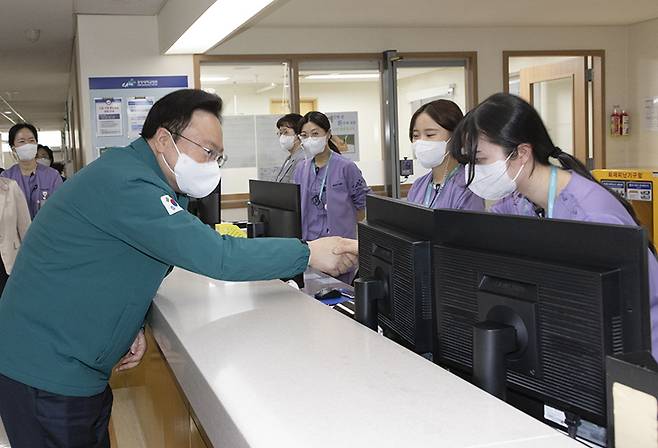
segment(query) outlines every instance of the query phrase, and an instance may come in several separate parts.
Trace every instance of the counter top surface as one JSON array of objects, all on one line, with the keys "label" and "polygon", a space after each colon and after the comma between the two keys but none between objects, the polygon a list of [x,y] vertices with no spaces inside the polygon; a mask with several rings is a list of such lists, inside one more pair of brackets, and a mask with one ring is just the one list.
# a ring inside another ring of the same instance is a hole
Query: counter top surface
[{"label": "counter top surface", "polygon": [[579,447],[583,446],[437,366],[285,284],[279,281],[236,283],[213,280],[176,268],[163,282],[151,311],[150,322],[157,341],[203,428],[215,447],[401,447],[424,446],[459,447]]}]

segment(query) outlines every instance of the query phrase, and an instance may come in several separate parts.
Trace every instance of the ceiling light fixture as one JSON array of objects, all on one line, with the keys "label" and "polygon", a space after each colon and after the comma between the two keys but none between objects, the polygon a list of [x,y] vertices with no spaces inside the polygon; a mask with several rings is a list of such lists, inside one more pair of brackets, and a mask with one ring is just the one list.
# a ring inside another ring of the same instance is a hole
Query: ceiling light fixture
[{"label": "ceiling light fixture", "polygon": [[195,54],[204,53],[220,43],[275,0],[217,0],[191,25],[165,53],[170,54]]},{"label": "ceiling light fixture", "polygon": [[30,43],[36,43],[40,38],[41,29],[28,29],[26,30],[25,31],[25,35],[28,41],[32,42]]},{"label": "ceiling light fixture", "polygon": [[27,122],[27,121],[21,114],[17,112],[15,108],[11,106],[11,104],[2,96],[0,96],[0,101],[4,103],[11,112],[15,115],[23,122]]},{"label": "ceiling light fixture", "polygon": [[257,90],[256,91],[257,95],[258,94],[264,93],[273,89],[277,87],[277,84],[275,83],[270,83],[270,84],[264,87]]},{"label": "ceiling light fixture", "polygon": [[307,80],[344,80],[367,79],[378,79],[380,75],[377,73],[356,73],[352,74],[348,73],[334,73],[332,74],[323,74],[309,75],[304,78]]},{"label": "ceiling light fixture", "polygon": [[16,124],[16,122],[10,117],[4,113],[0,113],[1,117],[2,116],[7,120],[13,124]]},{"label": "ceiling light fixture", "polygon": [[203,76],[201,77],[201,81],[202,83],[206,83],[223,82],[231,79],[230,77],[224,76],[214,76],[210,75],[208,76]]}]

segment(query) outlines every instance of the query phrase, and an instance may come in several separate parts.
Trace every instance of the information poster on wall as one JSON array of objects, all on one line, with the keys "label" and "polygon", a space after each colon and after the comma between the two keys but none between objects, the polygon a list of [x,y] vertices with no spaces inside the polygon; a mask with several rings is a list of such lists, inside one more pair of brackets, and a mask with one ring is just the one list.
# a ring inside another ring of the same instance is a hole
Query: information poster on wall
[{"label": "information poster on wall", "polygon": [[644,112],[644,123],[646,131],[654,132],[658,132],[658,96],[645,99]]},{"label": "information poster on wall", "polygon": [[94,101],[95,106],[96,128],[96,137],[107,137],[120,136],[123,134],[122,119],[122,98],[95,98]]},{"label": "information poster on wall", "polygon": [[132,138],[139,137],[145,120],[149,112],[155,101],[155,97],[129,97],[127,101],[128,136]]},{"label": "information poster on wall", "polygon": [[277,131],[276,124],[281,115],[255,115],[255,122],[257,158],[258,176],[258,180],[275,181],[281,167],[288,156],[288,152],[281,149],[276,131]]},{"label": "information poster on wall", "polygon": [[359,146],[358,123],[358,112],[355,111],[351,112],[334,112],[326,114],[331,123],[332,133],[335,141],[341,154],[353,161],[359,161]]},{"label": "information poster on wall", "polygon": [[622,198],[626,198],[626,183],[623,181],[605,180],[601,180],[601,184],[605,186],[611,190],[614,191],[619,194]]},{"label": "information poster on wall", "polygon": [[147,114],[154,103],[166,95],[177,90],[188,87],[188,77],[184,75],[165,76],[88,77],[90,93],[90,111],[92,115],[91,126],[91,145],[94,149],[94,156],[97,157],[108,148],[126,146],[139,137]]},{"label": "information poster on wall", "polygon": [[652,182],[626,182],[626,197],[628,200],[635,201],[652,202]]}]

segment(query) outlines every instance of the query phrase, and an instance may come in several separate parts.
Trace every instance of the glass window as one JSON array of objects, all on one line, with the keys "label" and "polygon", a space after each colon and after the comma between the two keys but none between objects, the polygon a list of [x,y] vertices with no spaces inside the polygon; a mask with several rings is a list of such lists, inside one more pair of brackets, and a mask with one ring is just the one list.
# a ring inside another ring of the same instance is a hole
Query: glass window
[{"label": "glass window", "polygon": [[277,120],[283,115],[290,112],[290,72],[288,63],[201,63],[201,88],[209,92],[219,95],[223,101],[223,127],[225,151],[229,159],[223,173],[222,194],[244,193],[249,191],[248,183],[249,179],[271,180],[286,157],[279,145],[276,126]]},{"label": "glass window", "polygon": [[344,61],[323,60],[300,62],[299,69],[300,112],[303,114],[311,110],[317,110],[326,114],[332,123],[332,131],[341,153],[356,163],[370,187],[384,185],[384,167],[382,153],[381,88],[380,79],[379,60],[366,60]]}]

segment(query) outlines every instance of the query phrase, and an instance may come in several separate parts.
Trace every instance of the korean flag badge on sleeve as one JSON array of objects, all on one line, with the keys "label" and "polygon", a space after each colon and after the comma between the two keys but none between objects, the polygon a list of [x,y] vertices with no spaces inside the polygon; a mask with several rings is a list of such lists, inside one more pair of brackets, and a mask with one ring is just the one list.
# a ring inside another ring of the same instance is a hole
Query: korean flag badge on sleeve
[{"label": "korean flag badge on sleeve", "polygon": [[169,215],[172,215],[179,212],[184,210],[180,206],[173,198],[168,195],[164,195],[160,198],[163,205],[167,211]]}]

